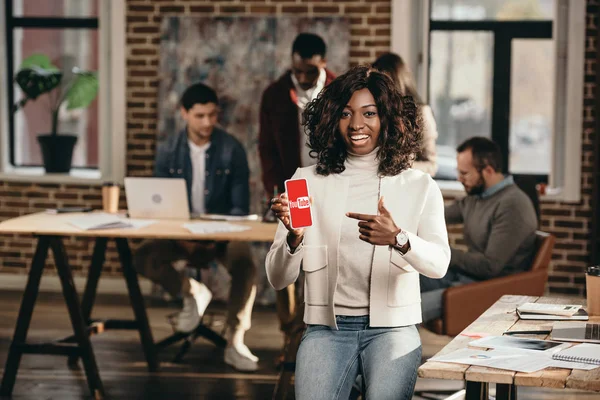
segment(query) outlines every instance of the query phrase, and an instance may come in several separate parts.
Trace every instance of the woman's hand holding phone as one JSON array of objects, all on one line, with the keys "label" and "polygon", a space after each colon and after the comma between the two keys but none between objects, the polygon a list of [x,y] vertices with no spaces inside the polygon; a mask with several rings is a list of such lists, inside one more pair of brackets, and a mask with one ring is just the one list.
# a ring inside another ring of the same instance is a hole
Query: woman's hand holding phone
[{"label": "woman's hand holding phone", "polygon": [[290,232],[296,236],[302,236],[304,232],[304,228],[295,229],[291,227],[290,215],[289,202],[288,198],[287,193],[284,192],[279,196],[272,199],[271,203],[271,209],[272,211],[288,230]]},{"label": "woman's hand holding phone", "polygon": [[[289,247],[293,250],[299,246],[302,241],[304,233],[304,228],[295,229],[290,226],[290,214],[289,203],[287,193],[283,193],[278,197],[276,197],[271,200],[271,209],[275,216],[279,219],[289,232],[287,239]],[[310,200],[312,204],[312,196]]]}]

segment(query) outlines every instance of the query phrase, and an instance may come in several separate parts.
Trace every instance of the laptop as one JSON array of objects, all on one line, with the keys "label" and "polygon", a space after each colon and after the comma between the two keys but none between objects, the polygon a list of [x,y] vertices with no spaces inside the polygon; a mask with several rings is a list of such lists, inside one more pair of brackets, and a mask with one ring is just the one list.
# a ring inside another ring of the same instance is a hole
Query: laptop
[{"label": "laptop", "polygon": [[189,220],[190,218],[187,189],[186,184],[184,179],[169,178],[129,177],[125,177],[124,183],[128,209],[128,213],[131,218],[160,219],[180,219]]},{"label": "laptop", "polygon": [[555,322],[551,334],[552,340],[565,341],[581,342],[596,343],[600,343],[600,323],[572,322]]}]

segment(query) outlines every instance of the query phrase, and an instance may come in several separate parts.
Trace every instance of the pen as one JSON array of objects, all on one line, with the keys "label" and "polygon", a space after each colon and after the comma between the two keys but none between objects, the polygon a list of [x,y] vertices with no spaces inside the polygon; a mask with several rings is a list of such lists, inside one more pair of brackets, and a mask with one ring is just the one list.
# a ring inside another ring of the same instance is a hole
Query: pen
[{"label": "pen", "polygon": [[533,330],[529,331],[506,331],[502,334],[505,335],[524,334],[550,334],[551,332],[551,330]]}]

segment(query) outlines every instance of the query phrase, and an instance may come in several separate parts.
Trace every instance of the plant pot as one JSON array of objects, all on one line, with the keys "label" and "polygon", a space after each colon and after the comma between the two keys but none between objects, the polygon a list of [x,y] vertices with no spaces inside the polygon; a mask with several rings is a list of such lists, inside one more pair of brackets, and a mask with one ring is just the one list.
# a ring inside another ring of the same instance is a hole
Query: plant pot
[{"label": "plant pot", "polygon": [[71,135],[58,135],[44,134],[37,137],[41,149],[44,167],[47,173],[67,173],[70,171],[72,163],[72,158],[74,147],[77,141],[77,136]]}]

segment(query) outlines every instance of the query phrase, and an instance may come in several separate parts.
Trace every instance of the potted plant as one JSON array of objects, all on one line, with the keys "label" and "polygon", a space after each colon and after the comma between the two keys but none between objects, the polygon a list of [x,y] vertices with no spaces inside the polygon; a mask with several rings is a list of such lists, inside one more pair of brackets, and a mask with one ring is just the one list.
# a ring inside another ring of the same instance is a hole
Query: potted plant
[{"label": "potted plant", "polygon": [[73,150],[77,140],[77,135],[59,134],[59,112],[65,101],[67,110],[71,110],[88,107],[98,94],[98,80],[95,71],[84,71],[76,67],[69,71],[61,71],[58,67],[54,66],[48,57],[42,54],[34,54],[23,60],[15,76],[15,81],[24,93],[24,98],[14,104],[14,112],[24,107],[28,101],[35,100],[43,94],[47,94],[50,105],[51,121],[50,133],[45,133],[38,135],[37,139],[40,145],[44,167],[47,173],[62,173],[69,172],[71,168]]}]

